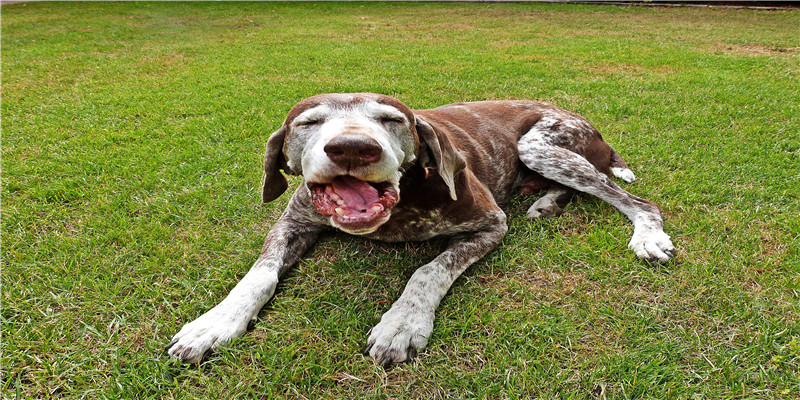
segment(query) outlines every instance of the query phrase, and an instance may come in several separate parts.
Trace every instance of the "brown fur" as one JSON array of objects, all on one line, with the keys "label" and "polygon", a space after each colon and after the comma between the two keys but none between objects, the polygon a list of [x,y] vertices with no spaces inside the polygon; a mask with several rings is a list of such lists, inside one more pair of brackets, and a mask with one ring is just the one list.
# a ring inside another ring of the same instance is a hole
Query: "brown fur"
[{"label": "brown fur", "polygon": [[[270,137],[265,155],[263,201],[270,202],[285,192],[288,183],[281,172],[304,175],[304,183],[296,190],[281,218],[275,223],[253,268],[220,304],[180,330],[168,347],[171,356],[190,362],[199,361],[206,352],[242,334],[248,323],[274,292],[279,276],[309,248],[321,230],[332,226],[351,233],[386,241],[426,240],[436,236],[449,236],[448,247],[432,261],[420,267],[412,276],[402,294],[368,336],[366,353],[382,365],[408,360],[426,345],[433,329],[434,311],[450,286],[467,267],[498,245],[507,231],[506,216],[501,207],[515,191],[530,193],[550,189],[528,211],[530,218],[556,217],[576,189],[592,194],[619,208],[634,224],[634,234],[629,245],[640,258],[662,262],[675,254],[671,241],[663,231],[660,211],[655,204],[627,193],[608,178],[612,172],[629,181],[636,179],[618,154],[605,143],[597,130],[581,117],[548,104],[529,101],[492,101],[453,104],[429,110],[412,110],[394,98],[373,93],[318,95],[304,100],[291,109],[281,128]],[[331,116],[332,121],[317,121],[317,112]],[[333,208],[360,205],[369,199],[369,208]],[[338,194],[350,196],[348,201],[335,200]],[[624,168],[623,174],[611,168]]]}]

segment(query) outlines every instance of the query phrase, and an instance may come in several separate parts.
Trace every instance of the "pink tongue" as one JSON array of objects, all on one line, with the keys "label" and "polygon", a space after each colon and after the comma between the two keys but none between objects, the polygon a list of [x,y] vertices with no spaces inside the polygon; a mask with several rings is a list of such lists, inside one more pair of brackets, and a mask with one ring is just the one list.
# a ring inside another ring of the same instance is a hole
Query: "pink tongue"
[{"label": "pink tongue", "polygon": [[368,183],[350,176],[341,176],[336,178],[331,182],[335,193],[343,199],[348,209],[359,211],[366,211],[373,204],[379,200],[379,194],[377,190]]}]

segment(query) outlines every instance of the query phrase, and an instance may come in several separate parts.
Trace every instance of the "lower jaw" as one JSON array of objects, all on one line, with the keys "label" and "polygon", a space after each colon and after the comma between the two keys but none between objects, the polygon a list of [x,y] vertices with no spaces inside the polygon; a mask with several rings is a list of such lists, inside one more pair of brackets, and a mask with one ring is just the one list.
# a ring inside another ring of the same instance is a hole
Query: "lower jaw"
[{"label": "lower jaw", "polygon": [[370,210],[363,210],[359,212],[348,210],[346,206],[338,204],[330,198],[326,191],[327,184],[309,184],[309,189],[312,195],[312,200],[318,212],[324,216],[329,216],[330,224],[335,228],[351,234],[362,235],[374,232],[382,225],[388,221],[391,215],[391,209],[399,200],[396,187],[388,182],[384,182],[377,187],[380,192],[380,199],[371,206],[382,209],[375,214],[368,215]]},{"label": "lower jaw", "polygon": [[330,221],[332,226],[347,233],[358,235],[363,235],[372,233],[379,229],[383,224],[389,220],[391,214],[385,210],[382,214],[371,220],[363,222],[346,222],[340,221],[337,215],[330,216]]}]

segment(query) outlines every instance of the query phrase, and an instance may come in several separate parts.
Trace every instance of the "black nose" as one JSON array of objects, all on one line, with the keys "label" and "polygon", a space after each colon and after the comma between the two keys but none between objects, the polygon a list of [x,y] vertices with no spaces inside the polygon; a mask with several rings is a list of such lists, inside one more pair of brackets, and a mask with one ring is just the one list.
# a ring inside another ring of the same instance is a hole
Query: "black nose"
[{"label": "black nose", "polygon": [[383,149],[375,139],[362,135],[339,135],[330,140],[324,147],[326,154],[334,163],[351,167],[362,166],[377,162],[381,159]]}]

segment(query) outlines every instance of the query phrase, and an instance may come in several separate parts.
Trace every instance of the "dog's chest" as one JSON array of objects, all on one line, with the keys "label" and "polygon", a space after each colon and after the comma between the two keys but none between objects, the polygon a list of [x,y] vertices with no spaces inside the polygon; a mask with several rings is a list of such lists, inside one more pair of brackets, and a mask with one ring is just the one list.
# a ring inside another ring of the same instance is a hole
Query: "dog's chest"
[{"label": "dog's chest", "polygon": [[393,211],[391,219],[381,226],[377,231],[365,236],[373,239],[391,242],[426,240],[437,236],[450,234],[457,231],[457,223],[443,213],[441,209],[396,207]]},{"label": "dog's chest", "polygon": [[479,208],[475,207],[472,199],[462,198],[458,201],[452,201],[445,186],[435,183],[420,186],[406,185],[405,190],[401,190],[401,200],[392,210],[391,218],[376,231],[365,236],[374,239],[392,242],[426,240],[437,236],[448,235],[471,230],[472,226],[478,224],[483,217]]}]

